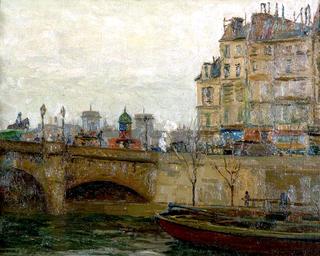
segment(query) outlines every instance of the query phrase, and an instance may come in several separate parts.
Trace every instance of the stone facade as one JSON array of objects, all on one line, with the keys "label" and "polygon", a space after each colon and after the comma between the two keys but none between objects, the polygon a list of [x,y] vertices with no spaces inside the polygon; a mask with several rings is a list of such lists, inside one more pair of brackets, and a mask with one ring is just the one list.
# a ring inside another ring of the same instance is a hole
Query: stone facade
[{"label": "stone facade", "polygon": [[227,25],[223,36],[220,40],[220,55],[222,56],[221,71],[221,127],[228,129],[243,129],[245,122],[245,100],[246,70],[246,28],[243,24],[244,20],[241,18],[232,18],[229,24]]},{"label": "stone facade", "polygon": [[196,79],[197,85],[197,109],[198,123],[200,126],[200,130],[202,138],[206,141],[214,139],[219,134],[220,120],[220,81],[220,59],[218,59],[213,61],[213,63],[204,63],[201,72],[200,76]]},{"label": "stone facade", "polygon": [[[281,191],[288,193],[292,202],[309,205],[314,197],[319,195],[320,191],[320,175],[318,169],[320,162],[319,157],[313,156],[274,156],[270,157],[235,157],[236,161],[240,161],[241,165],[240,176],[236,183],[234,200],[236,205],[244,205],[243,199],[246,190],[252,199],[256,199],[256,206],[263,206],[263,199],[279,199]],[[191,204],[192,194],[192,187],[184,168],[174,155],[164,154],[160,159],[160,163],[156,186],[157,190],[153,201],[161,203],[174,202],[184,204]],[[230,191],[225,181],[218,172],[214,169],[210,163],[214,163],[223,169],[224,163],[223,158],[232,159],[232,156],[210,156],[204,159],[202,166],[198,172],[198,182],[196,186],[196,201],[197,205],[230,205]],[[273,205],[277,211],[277,205]]]},{"label": "stone facade", "polygon": [[[304,150],[309,146],[310,130],[319,132],[319,66],[317,62],[319,58],[319,24],[318,11],[311,25],[310,6],[304,8],[306,15],[300,12],[301,22],[293,21],[284,17],[284,9],[280,17],[277,8],[274,15],[270,14],[271,10],[253,14],[249,23],[246,24],[242,18],[235,17],[228,21],[224,20],[224,34],[220,40],[221,70],[220,78],[215,78],[215,89],[220,92],[218,103],[215,107],[220,114],[214,116],[221,117],[214,122],[218,125],[214,129],[224,137],[224,133],[228,132],[232,134],[234,140],[242,140],[249,137],[245,135],[249,130],[253,135],[255,130],[261,133],[269,133],[269,139],[281,149]],[[197,93],[199,94],[199,89],[204,82],[203,79],[197,79]],[[205,130],[200,121],[200,130]],[[199,78],[203,77],[203,68]],[[201,110],[197,112],[201,117]],[[196,97],[200,103],[199,96]],[[206,140],[210,140],[207,135]]]}]

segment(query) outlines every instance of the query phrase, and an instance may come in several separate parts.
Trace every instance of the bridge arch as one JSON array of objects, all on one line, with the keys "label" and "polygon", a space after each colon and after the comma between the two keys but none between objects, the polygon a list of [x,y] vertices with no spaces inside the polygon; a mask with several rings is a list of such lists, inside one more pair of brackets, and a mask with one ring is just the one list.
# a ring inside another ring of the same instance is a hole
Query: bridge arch
[{"label": "bridge arch", "polygon": [[66,189],[66,199],[69,200],[103,200],[113,202],[123,201],[128,202],[147,202],[148,200],[142,195],[127,186],[123,185],[110,181],[101,180],[99,181],[91,181],[78,184],[73,186]]},{"label": "bridge arch", "polygon": [[152,175],[154,171],[154,164],[150,163],[141,163],[125,161],[119,161],[101,160],[97,161],[86,159],[75,158],[65,167],[66,177],[66,189],[69,189],[78,185],[85,183],[101,181],[106,181],[115,183],[133,190],[148,201],[152,200],[154,195],[152,189],[154,185],[154,180],[148,177],[153,177]]},{"label": "bridge arch", "polygon": [[25,170],[20,169],[13,167],[10,167],[2,169],[0,183],[0,187],[2,187],[4,191],[4,200],[11,205],[15,205],[15,207],[22,208],[29,210],[36,210],[45,211],[47,207],[46,202],[46,194],[43,185],[33,174]]},{"label": "bridge arch", "polygon": [[83,185],[86,184],[98,182],[106,182],[110,183],[115,184],[124,188],[126,188],[130,191],[132,191],[141,197],[145,199],[145,201],[150,201],[151,197],[144,187],[141,187],[139,183],[136,183],[125,180],[120,179],[116,176],[112,177],[102,177],[98,175],[96,176],[86,176],[85,178],[81,179],[74,180],[70,182],[67,181],[66,187],[66,191],[69,191],[75,188]]}]

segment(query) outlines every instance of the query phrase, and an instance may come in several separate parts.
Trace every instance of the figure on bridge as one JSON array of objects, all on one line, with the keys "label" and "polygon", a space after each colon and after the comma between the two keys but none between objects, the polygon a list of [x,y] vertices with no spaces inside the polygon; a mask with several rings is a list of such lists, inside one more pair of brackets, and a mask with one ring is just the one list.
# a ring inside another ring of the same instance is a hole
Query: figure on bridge
[{"label": "figure on bridge", "polygon": [[23,113],[19,112],[16,119],[15,124],[18,126],[20,126],[22,122],[22,114]]},{"label": "figure on bridge", "polygon": [[11,129],[28,130],[29,128],[29,124],[30,126],[29,120],[30,119],[26,118],[22,120],[22,114],[23,113],[19,112],[16,119],[15,123],[8,126],[7,129]]}]

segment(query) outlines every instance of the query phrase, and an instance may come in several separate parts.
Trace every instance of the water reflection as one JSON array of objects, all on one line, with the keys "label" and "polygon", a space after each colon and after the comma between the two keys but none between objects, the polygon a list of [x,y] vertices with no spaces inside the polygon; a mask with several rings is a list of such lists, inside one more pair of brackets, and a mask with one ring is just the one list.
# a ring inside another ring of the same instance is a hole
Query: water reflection
[{"label": "water reflection", "polygon": [[[8,213],[0,217],[0,254],[3,255],[185,255],[237,255],[239,254],[208,250],[193,247],[176,241],[160,230],[160,228],[156,225],[152,216],[154,212],[164,208],[164,205],[135,204],[104,204],[101,202],[88,202],[82,205],[71,203],[68,214],[58,217],[41,214],[17,215],[19,214]],[[119,213],[129,213],[133,215],[131,216],[120,214]],[[86,205],[87,211],[83,212],[84,205]]]}]

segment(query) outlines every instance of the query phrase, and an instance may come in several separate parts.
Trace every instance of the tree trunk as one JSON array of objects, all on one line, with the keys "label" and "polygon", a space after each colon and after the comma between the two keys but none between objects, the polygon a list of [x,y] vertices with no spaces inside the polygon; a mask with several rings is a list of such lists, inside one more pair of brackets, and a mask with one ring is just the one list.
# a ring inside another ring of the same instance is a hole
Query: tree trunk
[{"label": "tree trunk", "polygon": [[231,194],[231,206],[234,206],[234,188],[233,184],[230,188]]},{"label": "tree trunk", "polygon": [[196,183],[192,183],[192,205],[195,206],[195,197]]}]

